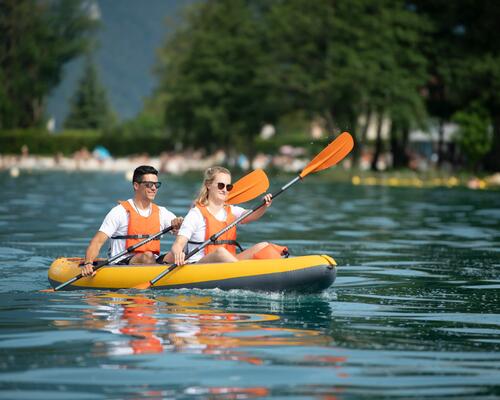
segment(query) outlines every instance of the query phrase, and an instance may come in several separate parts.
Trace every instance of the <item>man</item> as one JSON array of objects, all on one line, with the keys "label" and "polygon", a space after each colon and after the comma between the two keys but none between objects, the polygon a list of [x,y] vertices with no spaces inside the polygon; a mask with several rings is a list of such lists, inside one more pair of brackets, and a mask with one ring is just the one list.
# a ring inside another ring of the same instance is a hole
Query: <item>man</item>
[{"label": "man", "polygon": [[[140,166],[134,170],[133,179],[134,197],[115,206],[106,216],[99,230],[92,239],[86,251],[85,259],[82,271],[82,276],[90,276],[95,274],[92,263],[98,255],[101,248],[106,241],[111,237],[111,256],[115,255],[146,238],[146,235],[153,235],[170,226],[177,232],[184,218],[177,217],[165,208],[157,206],[153,201],[161,184],[158,180],[158,171],[150,166]],[[160,240],[154,240],[136,249],[131,255],[125,255],[115,263],[120,264],[152,264],[157,262],[173,263],[173,257],[170,252],[160,257]]]}]

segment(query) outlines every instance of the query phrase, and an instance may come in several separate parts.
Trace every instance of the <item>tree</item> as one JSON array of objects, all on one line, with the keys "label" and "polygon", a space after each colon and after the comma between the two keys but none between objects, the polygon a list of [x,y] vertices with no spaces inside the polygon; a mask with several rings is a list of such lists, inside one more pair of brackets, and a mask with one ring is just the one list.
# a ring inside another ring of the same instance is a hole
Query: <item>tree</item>
[{"label": "tree", "polygon": [[[432,114],[437,116],[443,121],[449,121],[454,113],[470,114],[469,110],[478,106],[486,111],[493,128],[493,143],[490,151],[486,158],[487,168],[494,170],[500,170],[500,97],[500,42],[491,39],[496,37],[500,18],[500,3],[490,0],[462,0],[450,2],[429,0],[413,0],[418,13],[426,15],[433,23],[434,33],[426,50],[431,65],[430,100],[435,100],[429,107]],[[486,140],[486,136],[475,136],[473,140]]]},{"label": "tree", "polygon": [[[334,2],[323,0],[312,2],[305,0],[277,1],[270,11],[267,26],[275,60],[272,64],[277,90],[281,92],[283,98],[292,98],[292,106],[308,110],[312,114],[320,114],[328,123],[328,130],[349,130],[355,135],[360,115],[377,115],[379,122],[385,116],[394,117],[408,125],[414,122],[424,109],[419,90],[425,82],[425,58],[419,53],[419,45],[426,28],[425,21],[401,1],[386,0],[374,2],[369,0],[339,0]],[[374,166],[381,150],[381,138],[377,138]]]},{"label": "tree", "polygon": [[458,112],[453,115],[452,120],[459,125],[458,143],[462,151],[467,157],[467,162],[472,169],[477,170],[480,166],[480,162],[483,158],[491,149],[492,140],[491,129],[491,122],[487,112],[479,106],[472,106],[470,109]]},{"label": "tree", "polygon": [[157,70],[160,80],[160,86],[155,96],[164,106],[166,123],[178,142],[212,150],[218,147],[224,147],[229,150],[235,148],[252,154],[253,137],[258,134],[262,125],[273,119],[273,108],[269,105],[267,92],[262,82],[265,59],[262,49],[258,11],[258,3],[242,0],[227,0],[217,1],[208,1],[194,5],[187,16],[186,25],[176,31],[161,51],[160,64]]},{"label": "tree", "polygon": [[161,84],[155,97],[164,103],[167,123],[179,140],[197,146],[207,143],[230,145],[242,144],[251,149],[252,140],[265,122],[274,122],[286,114],[303,111],[311,119],[318,117],[327,122],[328,131],[349,130],[355,135],[359,117],[363,112],[393,115],[408,125],[421,116],[423,108],[419,89],[425,82],[425,60],[418,52],[418,44],[426,26],[417,14],[406,7],[403,1],[340,0],[333,2],[326,0],[248,1],[210,0],[197,5],[189,15],[185,26],[177,31],[162,50],[159,72]]},{"label": "tree", "polygon": [[[421,121],[426,117],[424,99],[420,91],[427,81],[426,60],[420,50],[421,44],[429,29],[427,21],[416,13],[403,2],[388,0],[377,2],[377,6],[368,5],[372,10],[371,16],[374,20],[371,29],[378,34],[368,35],[368,41],[379,54],[376,61],[372,61],[373,77],[367,82],[368,92],[368,101],[381,122],[384,117],[388,117],[392,124],[390,131],[390,140],[393,163],[396,167],[406,165],[406,146],[410,129],[421,125]],[[381,125],[379,122],[376,136],[375,151],[371,166],[373,170],[377,170],[377,162],[382,150]]]},{"label": "tree", "polygon": [[58,1],[44,0],[1,0],[0,5],[0,30],[2,37],[0,44],[0,128],[23,128],[41,125],[43,121],[44,101],[48,93],[60,82],[63,65],[84,51],[88,43],[88,35],[96,25],[79,0]]},{"label": "tree", "polygon": [[64,128],[77,129],[105,129],[110,127],[116,122],[116,118],[108,102],[105,89],[101,85],[95,65],[90,56],[87,57],[82,77],[78,83],[77,87],[70,105],[70,110],[64,124]]},{"label": "tree", "polygon": [[[462,101],[463,109],[467,109],[479,103],[481,107],[487,111],[493,128],[493,143],[485,161],[486,167],[491,170],[496,171],[500,170],[500,42],[490,39],[496,37],[498,21],[500,20],[500,3],[490,0],[472,1],[463,0],[460,4],[461,18],[457,20],[457,27],[463,29],[463,37],[461,41],[461,51],[459,57],[453,59],[453,75],[451,79]],[[458,28],[458,33],[462,32]]]}]

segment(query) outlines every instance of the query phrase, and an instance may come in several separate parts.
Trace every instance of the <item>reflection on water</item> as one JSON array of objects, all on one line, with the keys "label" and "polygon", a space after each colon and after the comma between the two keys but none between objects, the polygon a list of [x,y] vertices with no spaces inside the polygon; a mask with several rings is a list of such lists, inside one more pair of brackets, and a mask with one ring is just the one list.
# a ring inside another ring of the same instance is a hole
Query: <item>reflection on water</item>
[{"label": "reflection on water", "polygon": [[[292,254],[330,254],[339,264],[336,284],[320,295],[301,295],[231,291],[86,292],[38,293],[48,285],[46,273],[51,261],[58,256],[80,256],[110,206],[129,195],[130,185],[119,174],[28,174],[15,180],[1,175],[2,199],[0,210],[0,398],[150,399],[179,398],[307,398],[316,399],[393,398],[500,398],[500,197],[498,192],[438,189],[422,190],[380,187],[355,187],[327,182],[313,175],[275,202],[261,221],[241,228],[241,239],[244,246],[266,239],[289,245]],[[167,189],[159,192],[158,201],[180,215],[185,213],[199,184],[198,179],[162,177]],[[289,181],[271,178],[272,190]],[[162,246],[169,247],[172,237],[162,239]]]},{"label": "reflection on water", "polygon": [[71,322],[54,319],[54,326],[73,329],[82,324],[87,329],[108,332],[115,335],[114,339],[103,342],[96,342],[93,351],[97,354],[104,351],[108,355],[119,355],[170,352],[184,352],[216,355],[220,359],[244,361],[257,365],[262,364],[262,360],[240,350],[247,347],[264,346],[304,346],[327,345],[332,339],[319,331],[304,329],[296,329],[266,325],[267,322],[280,320],[276,314],[231,313],[213,309],[210,296],[159,296],[152,298],[142,295],[132,295],[113,293],[104,294],[85,294],[83,298],[89,307],[82,308],[83,322]]},{"label": "reflection on water", "polygon": [[[81,329],[104,332],[111,334],[103,340],[95,340],[90,351],[91,356],[98,358],[120,357],[134,355],[161,354],[165,357],[170,353],[200,354],[222,362],[234,362],[243,363],[256,367],[264,367],[270,363],[269,357],[260,357],[256,349],[263,348],[281,349],[280,353],[288,347],[316,348],[331,345],[332,338],[322,330],[292,328],[280,325],[280,316],[273,314],[228,312],[218,308],[212,296],[186,295],[159,296],[121,293],[111,293],[83,293],[81,297],[86,306],[79,308],[77,314],[72,318],[54,318],[51,322],[57,329],[73,331]],[[183,394],[191,396],[202,397],[206,396],[227,399],[241,399],[265,397],[271,394],[266,386],[226,385],[220,386],[187,386],[183,388]],[[333,368],[337,377],[344,378],[349,375],[341,369],[346,360],[346,356],[305,355],[298,364]],[[144,397],[162,398],[175,395],[175,391],[163,390],[154,391],[148,390],[140,393]],[[128,363],[124,365],[119,362],[112,368],[129,369]],[[328,393],[341,392],[340,388],[329,388]],[[60,303],[56,301],[56,308],[60,308]],[[328,304],[321,304],[328,309]],[[282,308],[283,303],[278,302]]]}]

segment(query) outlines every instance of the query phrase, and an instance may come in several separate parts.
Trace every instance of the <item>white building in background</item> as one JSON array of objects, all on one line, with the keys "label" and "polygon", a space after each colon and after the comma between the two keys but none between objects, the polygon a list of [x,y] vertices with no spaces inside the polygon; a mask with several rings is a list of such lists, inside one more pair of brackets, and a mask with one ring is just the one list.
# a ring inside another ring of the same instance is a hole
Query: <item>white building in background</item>
[{"label": "white building in background", "polygon": [[[369,123],[367,131],[367,135],[366,139],[369,141],[373,141],[377,138],[378,120],[378,115],[372,114],[368,123]],[[391,120],[387,117],[383,117],[381,131],[381,137],[383,141],[388,140],[390,135],[391,124]],[[366,124],[367,119],[367,115],[363,114],[358,118],[358,125],[363,128]]]},{"label": "white building in background", "polygon": [[[437,143],[439,140],[439,125],[435,124],[431,124],[428,130],[424,131],[422,130],[414,130],[410,132],[409,142],[428,142]],[[443,125],[443,143],[450,143],[455,141],[458,130],[458,125],[453,123],[448,123]]]},{"label": "white building in background", "polygon": [[[426,131],[420,130],[414,130],[410,132],[409,139],[409,148],[433,162],[437,162],[438,158],[440,137],[439,126],[437,123],[431,123]],[[459,125],[452,123],[443,124],[442,143],[441,153],[450,156],[454,154],[455,148],[456,137],[458,133]]]},{"label": "white building in background", "polygon": [[275,135],[276,131],[274,125],[270,124],[265,124],[262,128],[260,133],[260,137],[265,140],[267,140],[271,138]]},{"label": "white building in background", "polygon": [[54,117],[52,117],[47,121],[46,126],[48,132],[54,133],[56,124],[54,123],[56,122]]}]

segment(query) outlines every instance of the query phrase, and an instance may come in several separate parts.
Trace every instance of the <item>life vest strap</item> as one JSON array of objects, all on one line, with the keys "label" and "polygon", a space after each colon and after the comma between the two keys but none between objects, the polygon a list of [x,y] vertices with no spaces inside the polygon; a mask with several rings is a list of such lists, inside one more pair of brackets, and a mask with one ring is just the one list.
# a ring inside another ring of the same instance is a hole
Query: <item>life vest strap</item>
[{"label": "life vest strap", "polygon": [[[231,245],[235,245],[240,251],[240,252],[244,251],[244,250],[240,244],[235,240],[211,240],[210,246],[211,245],[222,245],[226,244]],[[202,242],[192,241],[188,241],[189,245],[190,244],[198,245],[204,243]]]},{"label": "life vest strap", "polygon": [[[152,235],[145,234],[141,234],[139,235],[122,235],[112,236],[111,239],[147,239]],[[152,240],[161,240],[158,238],[154,239]]]}]

